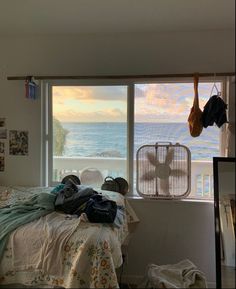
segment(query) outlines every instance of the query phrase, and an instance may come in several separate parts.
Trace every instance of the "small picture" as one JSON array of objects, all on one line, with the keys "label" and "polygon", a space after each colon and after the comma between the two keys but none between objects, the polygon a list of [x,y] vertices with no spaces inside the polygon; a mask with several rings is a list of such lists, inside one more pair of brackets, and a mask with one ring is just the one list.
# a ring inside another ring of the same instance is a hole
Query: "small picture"
[{"label": "small picture", "polygon": [[28,132],[26,131],[22,131],[13,130],[9,131],[9,151],[10,155],[28,155]]},{"label": "small picture", "polygon": [[5,127],[6,125],[6,119],[5,118],[1,118],[0,116],[0,127]]},{"label": "small picture", "polygon": [[5,150],[5,143],[4,142],[0,142],[0,154],[4,154]]},{"label": "small picture", "polygon": [[5,161],[4,156],[0,156],[0,172],[3,172],[5,168]]},{"label": "small picture", "polygon": [[7,137],[7,129],[3,128],[5,129],[1,128],[0,129],[0,139],[6,139]]}]

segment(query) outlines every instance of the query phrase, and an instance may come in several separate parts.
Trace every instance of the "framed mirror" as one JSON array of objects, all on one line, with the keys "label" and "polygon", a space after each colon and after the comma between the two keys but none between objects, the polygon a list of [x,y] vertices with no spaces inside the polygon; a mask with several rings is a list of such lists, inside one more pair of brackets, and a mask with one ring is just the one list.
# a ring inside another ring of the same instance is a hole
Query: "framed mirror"
[{"label": "framed mirror", "polygon": [[235,203],[235,158],[229,157],[213,157],[213,168],[214,202],[215,224],[215,238],[216,272],[216,288],[235,288],[235,224],[235,210],[236,212]]}]

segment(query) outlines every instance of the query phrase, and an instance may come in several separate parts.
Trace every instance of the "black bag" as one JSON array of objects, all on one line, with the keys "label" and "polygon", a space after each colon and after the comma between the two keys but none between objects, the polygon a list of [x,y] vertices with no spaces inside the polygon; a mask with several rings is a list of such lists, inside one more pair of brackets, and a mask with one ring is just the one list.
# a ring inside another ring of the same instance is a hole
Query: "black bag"
[{"label": "black bag", "polygon": [[117,211],[117,205],[114,201],[106,199],[104,196],[98,194],[93,196],[92,196],[88,202],[87,201],[86,207],[84,211],[84,213],[86,213],[88,220],[93,223],[113,223],[115,219]]},{"label": "black bag", "polygon": [[110,176],[109,176],[105,178],[104,182],[101,187],[102,190],[105,190],[118,192],[124,195],[128,192],[128,187],[129,189],[128,183],[124,178],[120,177],[114,178]]},{"label": "black bag", "polygon": [[113,177],[109,176],[107,176],[104,181],[104,182],[101,187],[102,190],[106,190],[111,191],[119,192],[119,185]]},{"label": "black bag", "polygon": [[115,181],[118,183],[119,187],[119,193],[121,193],[122,195],[126,195],[124,194],[128,193],[129,187],[128,183],[125,179],[121,177],[117,177],[116,179],[115,177]]}]

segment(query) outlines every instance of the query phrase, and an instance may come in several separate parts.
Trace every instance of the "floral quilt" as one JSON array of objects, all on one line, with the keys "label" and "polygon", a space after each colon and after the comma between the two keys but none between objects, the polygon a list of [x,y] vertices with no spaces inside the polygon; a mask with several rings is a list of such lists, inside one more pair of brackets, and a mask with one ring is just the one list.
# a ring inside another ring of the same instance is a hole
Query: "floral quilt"
[{"label": "floral quilt", "polygon": [[[48,287],[81,288],[119,288],[115,269],[122,265],[122,256],[121,247],[128,235],[128,220],[132,217],[125,214],[123,225],[119,228],[109,224],[98,224],[80,221],[68,240],[59,252],[63,266],[63,271],[59,274],[51,274],[41,268],[35,268],[28,266],[28,268],[23,270],[17,269],[14,265],[14,249],[10,240],[7,245],[2,259],[0,262],[0,285],[7,284],[20,284],[38,287]],[[0,208],[18,201],[24,201],[31,197],[34,193],[50,192],[53,188],[37,187],[30,188],[20,187],[0,187]],[[123,195],[113,192],[100,190],[99,192],[103,194],[108,198],[114,200],[119,205],[125,207],[125,201]],[[35,221],[18,228],[17,230],[24,230],[24,237],[29,238],[35,236],[30,230]],[[29,226],[29,233],[25,236],[27,231]]]}]

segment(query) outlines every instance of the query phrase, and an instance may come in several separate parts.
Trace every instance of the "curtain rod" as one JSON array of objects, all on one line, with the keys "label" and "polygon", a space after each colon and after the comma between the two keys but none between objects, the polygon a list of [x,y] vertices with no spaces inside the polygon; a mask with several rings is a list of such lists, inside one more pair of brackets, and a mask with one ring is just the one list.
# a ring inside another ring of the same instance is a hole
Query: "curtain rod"
[{"label": "curtain rod", "polygon": [[[235,76],[235,72],[221,72],[217,73],[193,73],[173,74],[160,74],[140,75],[100,75],[72,76],[60,76],[62,75],[54,76],[56,75],[50,76],[32,76],[37,80],[45,80],[50,79],[54,80],[69,79],[73,80],[78,79],[130,79],[135,79],[156,78],[174,78],[189,77],[193,77],[197,74],[200,77],[208,77],[215,76],[213,77],[224,76]],[[30,76],[9,76],[8,75],[7,80],[25,80]]]}]

